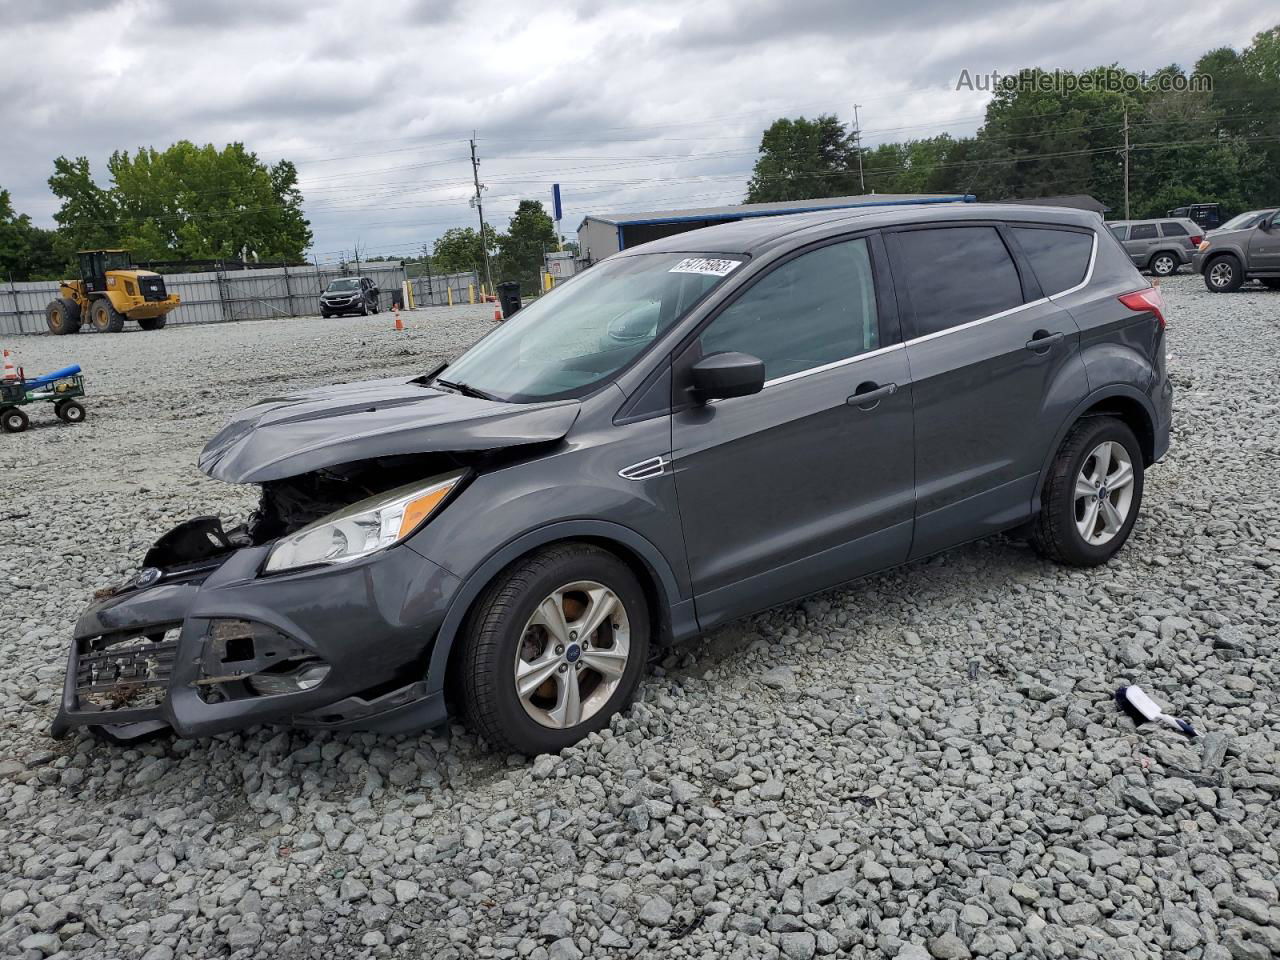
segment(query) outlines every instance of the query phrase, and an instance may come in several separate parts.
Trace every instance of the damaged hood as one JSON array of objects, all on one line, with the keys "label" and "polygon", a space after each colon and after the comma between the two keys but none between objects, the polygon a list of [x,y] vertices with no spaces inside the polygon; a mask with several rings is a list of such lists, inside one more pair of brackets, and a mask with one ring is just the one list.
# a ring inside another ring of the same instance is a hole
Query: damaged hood
[{"label": "damaged hood", "polygon": [[380,457],[423,453],[481,451],[554,441],[564,437],[578,416],[579,404],[574,400],[535,404],[519,404],[478,399],[422,385],[418,381],[395,378],[324,387],[261,401],[234,416],[204,448],[198,460],[200,469],[213,478],[234,483],[258,483],[294,476],[331,466]]}]

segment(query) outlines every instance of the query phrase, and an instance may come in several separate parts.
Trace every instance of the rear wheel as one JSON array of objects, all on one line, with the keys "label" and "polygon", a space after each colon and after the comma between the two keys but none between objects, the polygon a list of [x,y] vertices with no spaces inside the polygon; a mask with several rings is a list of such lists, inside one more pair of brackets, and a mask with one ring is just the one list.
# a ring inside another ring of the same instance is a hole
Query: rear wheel
[{"label": "rear wheel", "polygon": [[137,321],[141,329],[145,331],[154,331],[164,329],[166,324],[166,318],[162,316],[151,318],[144,318]]},{"label": "rear wheel", "polygon": [[1127,425],[1112,417],[1088,417],[1077,423],[1066,437],[1054,461],[1042,495],[1041,510],[1033,529],[1033,541],[1039,552],[1060,563],[1084,567],[1105,563],[1124,545],[1136,520],[1142,500],[1144,473],[1142,455],[1135,436]]},{"label": "rear wheel", "polygon": [[79,305],[74,299],[62,297],[51,301],[47,308],[46,318],[49,331],[56,335],[64,335],[77,333],[81,326],[81,313]]},{"label": "rear wheel", "polygon": [[105,297],[100,297],[92,302],[89,311],[89,320],[97,332],[114,333],[122,331],[125,323],[125,317],[116,311],[110,300]]},{"label": "rear wheel", "polygon": [[1204,281],[1208,290],[1212,292],[1233,292],[1239,289],[1244,279],[1240,264],[1233,256],[1221,256],[1209,262],[1206,266],[1204,272]]},{"label": "rear wheel", "polygon": [[58,417],[65,422],[71,424],[82,422],[86,416],[86,410],[83,405],[74,400],[59,401],[55,408],[55,412]]},{"label": "rear wheel", "polygon": [[1157,276],[1163,277],[1172,275],[1177,271],[1179,264],[1178,260],[1172,253],[1164,252],[1160,252],[1153,257],[1150,263],[1151,272]]},{"label": "rear wheel", "polygon": [[14,406],[0,411],[0,426],[6,433],[19,433],[24,431],[28,428],[30,421],[24,411]]},{"label": "rear wheel", "polygon": [[531,755],[557,751],[606,726],[612,716],[631,701],[645,666],[650,642],[650,623],[644,592],[632,571],[616,555],[587,544],[565,544],[539,552],[508,567],[481,598],[468,623],[461,664],[464,713],[469,726],[496,748]]}]

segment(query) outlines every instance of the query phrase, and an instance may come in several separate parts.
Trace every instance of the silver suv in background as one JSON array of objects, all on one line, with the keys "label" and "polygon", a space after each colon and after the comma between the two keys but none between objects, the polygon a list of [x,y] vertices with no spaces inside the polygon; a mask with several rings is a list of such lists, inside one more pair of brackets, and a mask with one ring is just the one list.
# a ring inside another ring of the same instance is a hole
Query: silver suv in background
[{"label": "silver suv in background", "polygon": [[1158,219],[1108,222],[1108,227],[1121,243],[1135,265],[1160,277],[1172,275],[1182,266],[1192,263],[1197,247],[1203,239],[1204,231],[1195,221],[1187,218]]},{"label": "silver suv in background", "polygon": [[1194,257],[1194,269],[1203,276],[1206,287],[1212,292],[1231,292],[1237,290],[1248,279],[1257,279],[1270,289],[1280,289],[1280,210],[1271,209],[1251,211],[1237,216],[1218,229],[1207,234]]}]

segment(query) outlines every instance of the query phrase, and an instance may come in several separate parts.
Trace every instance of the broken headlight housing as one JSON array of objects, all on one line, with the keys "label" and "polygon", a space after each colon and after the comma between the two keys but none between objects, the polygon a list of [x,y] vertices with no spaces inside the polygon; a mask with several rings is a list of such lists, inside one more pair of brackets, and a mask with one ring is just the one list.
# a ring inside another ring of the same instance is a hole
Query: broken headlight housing
[{"label": "broken headlight housing", "polygon": [[352,561],[399,543],[418,529],[442,504],[463,478],[464,473],[460,471],[430,480],[401,487],[351,505],[278,540],[268,556],[264,571],[271,573],[311,566],[337,564]]}]

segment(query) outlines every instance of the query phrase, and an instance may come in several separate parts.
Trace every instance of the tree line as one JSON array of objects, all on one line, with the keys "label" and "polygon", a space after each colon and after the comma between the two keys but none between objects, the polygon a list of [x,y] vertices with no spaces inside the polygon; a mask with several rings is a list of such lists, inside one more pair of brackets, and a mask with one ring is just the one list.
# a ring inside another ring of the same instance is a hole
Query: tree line
[{"label": "tree line", "polygon": [[74,253],[80,249],[121,248],[130,250],[137,261],[244,259],[302,261],[313,240],[309,223],[303,213],[296,166],[286,159],[267,165],[241,143],[198,146],[184,139],[161,151],[147,146],[133,153],[114,151],[107,163],[111,186],[101,187],[94,181],[87,157],[57,157],[48,184],[60,203],[53,230],[34,226],[28,216],[14,211],[8,190],[0,189],[0,279],[56,279],[75,272]]},{"label": "tree line", "polygon": [[[1219,202],[1228,213],[1280,204],[1280,25],[1257,34],[1243,51],[1222,48],[1206,52],[1194,65],[1193,74],[1209,78],[1208,90],[1172,78],[1190,76],[1174,64],[1139,82],[1139,76],[1113,64],[1067,77],[1088,77],[1092,83],[1048,83],[1049,72],[1030,68],[994,90],[982,125],[973,137],[938,136],[884,143],[861,151],[861,181],[856,133],[831,116],[777,120],[765,130],[746,196],[748,202],[794,200],[865,193],[969,193],[981,200],[1022,199],[1056,195],[1090,194],[1110,207],[1113,220],[1124,216],[1124,136],[1128,129],[1130,216],[1137,218],[1164,216],[1171,208],[1195,202]],[[1114,82],[1125,75],[1135,78],[1133,83]]]},{"label": "tree line", "polygon": [[540,201],[526,199],[520,201],[503,234],[486,223],[483,241],[479,229],[471,227],[451,228],[439,237],[430,248],[424,247],[422,257],[408,258],[407,263],[420,264],[439,274],[474,271],[483,279],[486,249],[489,255],[494,281],[517,280],[526,295],[537,291],[545,253],[557,249],[557,237],[552,218]]}]

